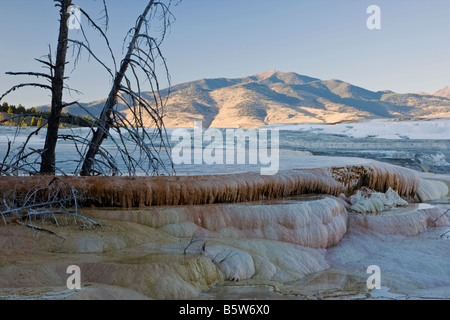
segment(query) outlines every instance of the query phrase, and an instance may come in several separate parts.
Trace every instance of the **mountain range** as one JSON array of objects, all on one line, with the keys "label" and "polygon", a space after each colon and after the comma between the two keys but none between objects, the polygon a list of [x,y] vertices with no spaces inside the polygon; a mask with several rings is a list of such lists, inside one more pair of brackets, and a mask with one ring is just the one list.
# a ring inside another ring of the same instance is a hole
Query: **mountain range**
[{"label": "mountain range", "polygon": [[[229,79],[227,78],[203,79],[172,86],[165,108],[164,124],[168,127],[192,127],[195,120],[203,120],[203,127],[236,128],[255,128],[265,125],[277,123],[334,123],[343,121],[386,118],[450,117],[450,88],[448,87],[430,94],[418,93],[402,94],[387,90],[374,92],[336,79],[324,80],[289,72],[270,71],[242,78]],[[105,100],[81,104],[94,115],[98,115],[103,107]],[[65,109],[65,112],[81,115],[88,114],[81,108],[74,105]],[[118,104],[118,110],[127,114],[126,105]],[[150,93],[145,93],[146,98],[151,99]],[[161,94],[167,95],[167,88]],[[47,109],[48,105],[40,108]]]}]

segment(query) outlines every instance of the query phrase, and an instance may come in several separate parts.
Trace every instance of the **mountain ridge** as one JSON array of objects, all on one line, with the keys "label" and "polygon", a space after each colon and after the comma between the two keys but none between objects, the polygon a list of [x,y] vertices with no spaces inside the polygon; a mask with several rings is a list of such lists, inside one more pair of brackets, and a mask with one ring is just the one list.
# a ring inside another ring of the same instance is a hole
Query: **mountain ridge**
[{"label": "mountain ridge", "polygon": [[[241,78],[223,78],[201,79],[172,86],[164,111],[164,120],[166,127],[192,127],[195,120],[203,121],[203,127],[257,128],[264,125],[279,123],[325,122],[331,123],[379,118],[449,117],[450,117],[450,97],[438,95],[447,93],[442,91],[435,94],[421,94],[413,93],[401,94],[388,90],[374,92],[337,79],[323,80],[291,72],[270,71]],[[94,115],[101,112],[105,99],[82,105]],[[86,115],[86,111],[77,106],[70,106],[65,111],[73,114]],[[118,110],[125,113],[131,119],[124,104],[118,104]],[[151,101],[151,93],[145,93],[146,98]],[[161,90],[163,96],[167,95],[168,89]],[[151,125],[149,119],[143,124]]]},{"label": "mountain ridge", "polygon": [[450,98],[450,87],[448,86],[445,87],[432,93],[432,95],[439,96],[447,98]]}]

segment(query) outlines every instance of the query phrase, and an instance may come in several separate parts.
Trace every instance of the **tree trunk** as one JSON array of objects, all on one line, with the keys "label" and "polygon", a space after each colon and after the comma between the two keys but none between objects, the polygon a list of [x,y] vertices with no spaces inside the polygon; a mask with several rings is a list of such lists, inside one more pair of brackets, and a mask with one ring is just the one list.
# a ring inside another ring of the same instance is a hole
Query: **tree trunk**
[{"label": "tree trunk", "polygon": [[127,53],[121,64],[120,69],[116,75],[110,92],[99,119],[98,120],[98,126],[90,143],[88,151],[84,158],[82,168],[80,172],[80,176],[90,176],[94,162],[94,159],[97,154],[102,143],[107,137],[111,124],[111,114],[117,102],[117,96],[121,86],[122,81],[128,68],[132,54],[135,49],[136,43],[141,29],[146,17],[154,3],[154,0],[151,0],[140,17],[136,26],[133,37],[128,47]]},{"label": "tree trunk", "polygon": [[40,174],[53,175],[55,174],[55,151],[58,137],[58,133],[63,103],[64,76],[66,61],[68,38],[68,26],[67,22],[69,18],[68,8],[72,5],[72,0],[61,0],[60,24],[56,60],[54,67],[54,72],[52,80],[52,91],[51,114],[48,120],[48,125],[44,149],[41,158]]}]

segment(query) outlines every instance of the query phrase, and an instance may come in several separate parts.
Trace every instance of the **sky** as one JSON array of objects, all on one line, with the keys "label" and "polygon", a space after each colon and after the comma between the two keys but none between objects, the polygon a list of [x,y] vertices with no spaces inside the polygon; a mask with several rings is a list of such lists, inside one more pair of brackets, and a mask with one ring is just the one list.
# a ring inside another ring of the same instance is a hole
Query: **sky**
[{"label": "sky", "polygon": [[[433,92],[450,84],[450,0],[282,0],[183,0],[171,9],[176,20],[172,25],[170,31],[161,48],[167,62],[172,85],[204,78],[238,78],[273,70],[297,73],[326,80],[337,79],[374,91],[389,90],[402,93],[413,92]],[[33,60],[49,53],[49,44],[54,53],[58,34],[59,14],[52,0],[0,0],[0,95],[17,83],[37,80],[32,78],[4,75],[8,71],[44,71],[39,63]],[[68,66],[66,74],[71,87],[83,93],[79,95],[66,93],[65,101],[78,100],[84,103],[106,98],[111,84],[109,75],[91,58],[84,54],[76,69]],[[107,0],[110,21],[107,33],[117,59],[122,58],[122,41],[149,0]],[[14,92],[2,100],[12,104],[22,104],[28,107],[47,104],[51,101],[47,91],[35,89],[23,89]],[[365,22],[371,16],[366,12],[369,5],[377,5],[381,10],[381,30],[369,30]],[[102,0],[74,0],[75,4],[89,12],[92,17],[101,18]],[[97,54],[111,64],[101,38],[94,32],[89,32],[88,37]],[[76,38],[80,36],[79,31],[71,30],[69,36]],[[71,51],[67,59],[73,63]],[[83,27],[88,22],[82,20]]]}]

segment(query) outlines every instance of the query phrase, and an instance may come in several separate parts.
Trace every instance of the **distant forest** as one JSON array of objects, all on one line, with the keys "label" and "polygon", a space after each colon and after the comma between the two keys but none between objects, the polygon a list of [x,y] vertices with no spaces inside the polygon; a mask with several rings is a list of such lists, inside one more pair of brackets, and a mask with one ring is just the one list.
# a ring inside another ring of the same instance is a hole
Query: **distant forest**
[{"label": "distant forest", "polygon": [[[7,118],[14,118],[6,122],[6,118],[0,125],[29,126],[35,127],[46,126],[47,119],[50,115],[52,111],[43,111],[34,107],[28,108],[25,107],[20,104],[18,106],[7,104],[9,103],[5,102],[0,106],[0,112],[9,114]],[[80,117],[68,114],[62,114],[61,117],[60,127],[91,127],[94,122],[95,121],[87,116]]]}]

